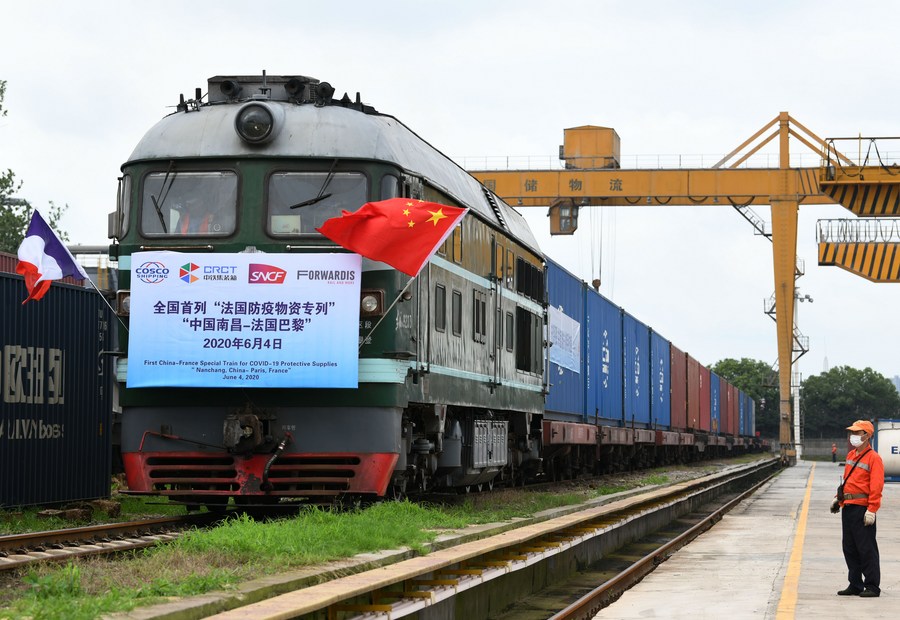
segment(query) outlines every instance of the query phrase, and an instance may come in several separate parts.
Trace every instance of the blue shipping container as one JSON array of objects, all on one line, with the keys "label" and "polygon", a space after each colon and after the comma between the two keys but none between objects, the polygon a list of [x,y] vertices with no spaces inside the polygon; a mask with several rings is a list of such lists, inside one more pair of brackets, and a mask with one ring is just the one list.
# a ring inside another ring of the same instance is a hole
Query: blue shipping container
[{"label": "blue shipping container", "polygon": [[0,274],[0,377],[3,393],[0,406],[0,506],[21,506],[95,499],[109,496],[111,468],[111,358],[100,354],[112,348],[111,335],[114,319],[99,293],[71,285],[53,284],[43,300],[21,304],[27,294],[22,277]]},{"label": "blue shipping container", "polygon": [[584,333],[584,282],[567,271],[555,262],[548,260],[547,277],[548,294],[549,338],[550,343],[548,375],[549,391],[546,401],[546,412],[577,417],[579,421],[585,419],[585,380],[583,347]]},{"label": "blue shipping container", "polygon": [[748,436],[755,436],[755,402],[749,394],[743,394],[744,405],[743,416],[743,422],[741,434]]},{"label": "blue shipping container", "polygon": [[650,424],[650,384],[649,377],[650,343],[649,328],[626,312],[623,312],[623,331],[624,369],[623,373],[625,420],[627,426],[633,425],[647,428]]},{"label": "blue shipping container", "polygon": [[739,390],[738,393],[738,435],[743,436],[747,435],[746,431],[745,414],[747,403],[747,397],[745,393]]},{"label": "blue shipping container", "polygon": [[657,333],[651,330],[650,335],[651,371],[650,375],[651,389],[651,404],[650,411],[653,428],[667,428],[671,426],[671,373],[670,342]]},{"label": "blue shipping container", "polygon": [[585,323],[586,337],[586,405],[589,421],[620,426],[624,424],[623,385],[622,310],[610,301],[591,289],[586,289],[586,319]]},{"label": "blue shipping container", "polygon": [[710,371],[710,401],[711,423],[710,429],[712,434],[718,434],[721,427],[720,389],[720,378],[714,372]]}]

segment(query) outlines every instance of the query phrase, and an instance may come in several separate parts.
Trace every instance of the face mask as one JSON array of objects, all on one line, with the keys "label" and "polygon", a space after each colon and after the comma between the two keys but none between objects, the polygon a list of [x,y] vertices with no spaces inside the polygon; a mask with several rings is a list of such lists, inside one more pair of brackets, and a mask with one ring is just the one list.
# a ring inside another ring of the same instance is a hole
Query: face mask
[{"label": "face mask", "polygon": [[849,440],[851,444],[854,448],[861,446],[864,442],[863,437],[858,435],[850,435]]}]

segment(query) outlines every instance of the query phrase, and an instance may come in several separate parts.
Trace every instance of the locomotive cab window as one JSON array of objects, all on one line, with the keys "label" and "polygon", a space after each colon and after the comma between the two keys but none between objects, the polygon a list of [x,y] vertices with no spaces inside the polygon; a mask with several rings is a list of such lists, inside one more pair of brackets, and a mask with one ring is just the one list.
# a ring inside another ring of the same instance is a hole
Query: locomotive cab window
[{"label": "locomotive cab window", "polygon": [[141,207],[141,232],[148,237],[177,236],[226,236],[232,234],[235,229],[237,206],[237,177],[235,173],[223,171],[181,172],[171,171],[150,173],[144,180]]},{"label": "locomotive cab window", "polygon": [[314,230],[330,218],[341,216],[341,210],[356,211],[367,201],[367,179],[362,173],[332,173],[324,172],[282,172],[271,175],[268,185],[267,223],[269,232],[274,236],[303,235],[320,235]]},{"label": "locomotive cab window", "polygon": [[381,180],[380,191],[380,199],[383,200],[398,197],[400,193],[400,181],[397,176],[388,174],[383,176]]},{"label": "locomotive cab window", "polygon": [[109,238],[121,239],[127,234],[130,223],[130,216],[132,201],[131,191],[132,191],[132,176],[127,174],[119,179],[117,199],[117,209],[114,215],[115,218],[109,234]]}]

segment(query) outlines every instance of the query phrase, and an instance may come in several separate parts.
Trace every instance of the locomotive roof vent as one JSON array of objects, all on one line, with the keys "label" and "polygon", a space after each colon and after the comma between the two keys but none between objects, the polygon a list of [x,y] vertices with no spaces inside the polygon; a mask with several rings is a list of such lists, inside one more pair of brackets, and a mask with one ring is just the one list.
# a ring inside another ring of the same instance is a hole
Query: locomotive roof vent
[{"label": "locomotive roof vent", "polygon": [[377,110],[370,105],[363,103],[358,91],[354,102],[346,93],[339,99],[335,98],[335,88],[330,84],[311,77],[301,75],[287,76],[267,76],[264,71],[260,76],[216,76],[208,79],[208,104],[239,103],[249,101],[278,101],[299,104],[312,103],[318,107],[334,105],[356,110],[369,114],[378,114]]},{"label": "locomotive roof vent", "polygon": [[307,103],[318,102],[322,97],[320,86],[333,93],[333,88],[315,78],[300,75],[290,76],[269,76],[264,73],[258,76],[216,76],[208,79],[208,100],[210,104],[245,101],[252,99],[261,99],[299,103]]}]

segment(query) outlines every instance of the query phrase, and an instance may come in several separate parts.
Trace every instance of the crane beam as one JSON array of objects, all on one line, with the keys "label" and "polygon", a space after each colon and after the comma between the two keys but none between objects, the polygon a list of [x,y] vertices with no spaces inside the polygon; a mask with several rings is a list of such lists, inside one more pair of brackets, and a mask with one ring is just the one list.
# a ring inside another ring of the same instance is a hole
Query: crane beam
[{"label": "crane beam", "polygon": [[636,206],[659,205],[683,206],[708,205],[769,205],[773,196],[788,196],[804,204],[834,204],[834,200],[820,191],[818,183],[819,168],[797,168],[788,170],[745,168],[720,169],[657,169],[643,170],[604,169],[590,170],[577,169],[559,170],[477,170],[469,172],[490,189],[514,206],[548,206],[560,198],[572,199],[577,206]]}]

